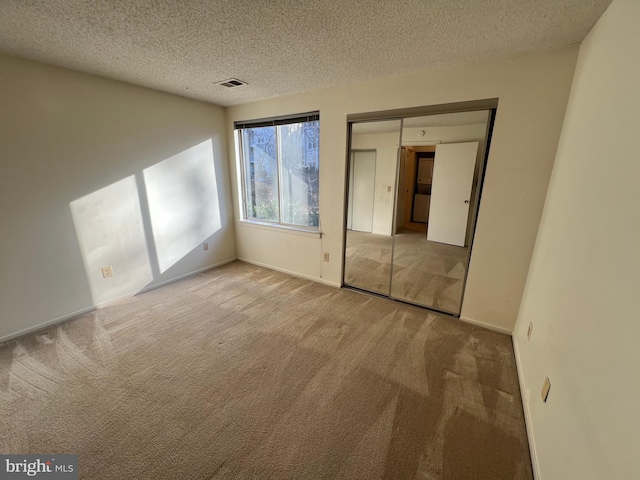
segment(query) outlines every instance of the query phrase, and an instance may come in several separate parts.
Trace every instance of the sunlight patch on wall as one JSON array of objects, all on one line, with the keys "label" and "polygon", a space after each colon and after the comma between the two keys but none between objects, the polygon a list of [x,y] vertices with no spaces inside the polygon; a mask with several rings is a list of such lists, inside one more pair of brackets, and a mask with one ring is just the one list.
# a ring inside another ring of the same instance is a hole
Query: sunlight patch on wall
[{"label": "sunlight patch on wall", "polygon": [[[70,207],[94,303],[95,305],[126,295],[136,293],[153,279],[147,248],[144,228],[135,176],[133,175],[71,202]],[[104,278],[102,268],[110,266],[113,270],[113,277]]]},{"label": "sunlight patch on wall", "polygon": [[221,228],[221,222],[212,143],[210,139],[152,166],[143,171],[150,217],[160,273],[164,272]]}]

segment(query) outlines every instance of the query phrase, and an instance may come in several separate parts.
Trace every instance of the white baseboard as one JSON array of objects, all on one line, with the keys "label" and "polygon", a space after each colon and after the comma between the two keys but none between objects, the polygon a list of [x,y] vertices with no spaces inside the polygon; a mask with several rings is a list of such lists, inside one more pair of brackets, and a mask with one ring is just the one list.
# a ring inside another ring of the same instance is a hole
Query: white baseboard
[{"label": "white baseboard", "polygon": [[334,287],[339,288],[342,286],[337,283],[331,282],[321,278],[315,277],[297,272],[292,271],[255,261],[239,257],[238,260],[246,263],[269,269],[274,270],[290,275],[323,284]]},{"label": "white baseboard", "polygon": [[139,291],[135,293],[135,295],[147,292],[177,281],[209,270],[234,262],[239,259],[234,258],[223,261],[179,276],[159,283],[151,286],[148,286]]},{"label": "white baseboard", "polygon": [[506,328],[497,326],[480,321],[464,317],[461,316],[459,319],[467,323],[483,327],[490,330],[512,336],[513,331]]},{"label": "white baseboard", "polygon": [[179,276],[151,286],[148,286],[140,290],[125,294],[101,303],[92,305],[69,314],[67,314],[21,330],[17,332],[11,333],[0,338],[0,344],[31,333],[38,331],[55,324],[61,323],[76,317],[106,306],[123,299],[132,297],[138,294],[144,293],[188,277],[219,267],[237,260],[235,257]]},{"label": "white baseboard", "polygon": [[536,448],[532,430],[532,426],[530,412],[527,397],[526,385],[523,376],[517,339],[513,335],[512,339],[517,370],[517,374],[519,381],[526,428],[530,453],[534,479],[539,479]]},{"label": "white baseboard", "polygon": [[96,306],[91,306],[79,310],[44,322],[1,337],[0,338],[0,344],[1,344],[14,339],[43,329],[52,325],[66,321],[78,316],[88,313],[96,309]]},{"label": "white baseboard", "polygon": [[111,304],[117,302],[126,298],[130,298],[140,294],[145,293],[194,275],[219,267],[237,260],[236,258],[233,258],[190,272],[184,274],[153,285],[147,286],[139,290],[133,291],[94,305],[95,308],[102,308]]}]

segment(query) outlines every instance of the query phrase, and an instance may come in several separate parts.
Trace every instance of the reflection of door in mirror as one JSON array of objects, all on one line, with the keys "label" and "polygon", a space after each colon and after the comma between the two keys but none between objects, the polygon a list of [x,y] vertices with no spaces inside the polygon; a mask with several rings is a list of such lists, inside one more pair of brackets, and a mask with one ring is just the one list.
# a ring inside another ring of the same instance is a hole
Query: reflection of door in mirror
[{"label": "reflection of door in mirror", "polygon": [[350,142],[347,217],[345,248],[344,283],[367,291],[389,295],[391,270],[392,244],[392,225],[394,213],[394,190],[400,132],[400,120],[357,123],[352,124]]},{"label": "reflection of door in mirror", "polygon": [[478,147],[478,142],[467,142],[438,145],[436,151],[430,207],[430,217],[427,240],[462,247],[466,246],[466,238],[470,201]]},{"label": "reflection of door in mirror", "polygon": [[351,156],[350,197],[348,216],[348,229],[363,232],[372,233],[375,189],[376,151],[352,151]]}]

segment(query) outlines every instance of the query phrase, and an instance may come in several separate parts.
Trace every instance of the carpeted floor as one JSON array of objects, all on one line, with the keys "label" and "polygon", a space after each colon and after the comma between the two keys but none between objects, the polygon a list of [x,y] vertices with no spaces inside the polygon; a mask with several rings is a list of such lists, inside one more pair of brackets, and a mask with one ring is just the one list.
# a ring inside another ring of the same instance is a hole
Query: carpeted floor
[{"label": "carpeted floor", "polygon": [[393,265],[393,278],[391,292],[393,297],[456,314],[460,313],[463,289],[465,278],[468,253],[468,248],[455,246],[426,240],[426,232],[419,232],[406,229],[402,229],[395,235],[395,241]]},{"label": "carpeted floor", "polygon": [[4,453],[79,453],[81,478],[92,479],[466,479],[532,479],[532,475],[511,338],[407,305],[323,285],[237,262],[138,296],[0,346],[0,450]]},{"label": "carpeted floor", "polygon": [[422,232],[402,227],[395,236],[395,246],[393,250],[393,279],[390,285],[392,246],[393,241],[391,237],[347,230],[345,283],[372,292],[390,295],[394,298],[456,314],[460,314],[468,253],[468,248],[455,246],[426,240],[426,232],[423,226]]},{"label": "carpeted floor", "polygon": [[393,239],[389,236],[378,235],[359,231],[347,230],[347,234],[345,257],[345,273],[344,280],[346,284],[372,292],[389,295],[390,291],[390,271]]}]

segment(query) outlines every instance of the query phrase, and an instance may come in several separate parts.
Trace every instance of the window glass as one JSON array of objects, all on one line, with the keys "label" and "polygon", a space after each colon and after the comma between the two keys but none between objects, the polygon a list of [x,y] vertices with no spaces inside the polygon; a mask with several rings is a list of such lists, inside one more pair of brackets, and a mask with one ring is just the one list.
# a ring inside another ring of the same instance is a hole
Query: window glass
[{"label": "window glass", "polygon": [[263,221],[278,224],[317,228],[319,224],[319,124],[316,114],[309,117],[297,118],[290,121],[273,122],[273,125],[244,125],[239,129],[242,143],[241,158],[243,177],[244,214],[246,219]]},{"label": "window glass", "polygon": [[319,121],[298,123],[278,127],[279,131],[281,167],[281,195],[282,217],[283,223],[306,226],[318,226],[318,186],[319,182],[318,161],[318,145]]},{"label": "window glass", "polygon": [[275,222],[279,222],[278,193],[278,178],[276,132],[276,127],[271,127],[244,128],[243,134],[244,170],[247,217],[256,219]]}]

